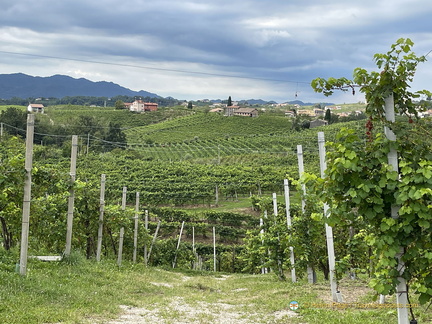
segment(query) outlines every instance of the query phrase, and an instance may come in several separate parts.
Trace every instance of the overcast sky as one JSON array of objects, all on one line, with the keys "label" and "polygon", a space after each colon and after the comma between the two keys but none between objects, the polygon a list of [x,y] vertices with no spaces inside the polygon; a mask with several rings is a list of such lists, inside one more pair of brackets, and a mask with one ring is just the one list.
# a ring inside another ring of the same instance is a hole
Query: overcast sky
[{"label": "overcast sky", "polygon": [[[23,73],[35,76],[68,75],[75,78],[83,77],[93,81],[109,81],[134,90],[145,90],[162,96],[188,100],[205,99],[262,99],[283,102],[297,99],[306,102],[330,101],[335,103],[356,102],[364,99],[360,95],[338,94],[328,98],[313,92],[309,82],[316,77],[352,77],[353,68],[362,67],[369,70],[377,70],[372,58],[375,53],[385,53],[399,37],[410,38],[415,44],[413,49],[417,55],[426,55],[432,48],[432,2],[428,0],[366,0],[358,1],[336,0],[160,0],[3,0],[0,15],[0,73]],[[413,90],[425,89],[432,90],[432,53],[427,62],[420,65],[413,86]]]}]

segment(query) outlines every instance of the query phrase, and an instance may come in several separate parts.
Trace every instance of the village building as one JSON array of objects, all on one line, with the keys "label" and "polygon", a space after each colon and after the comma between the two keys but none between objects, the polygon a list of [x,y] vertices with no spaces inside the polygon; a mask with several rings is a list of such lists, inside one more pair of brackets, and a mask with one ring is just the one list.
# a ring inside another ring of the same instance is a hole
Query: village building
[{"label": "village building", "polygon": [[297,110],[297,114],[300,115],[302,115],[314,117],[316,116],[314,111],[312,110],[302,109],[304,110]]},{"label": "village building", "polygon": [[209,112],[213,112],[220,113],[224,111],[222,108],[212,108],[214,109],[210,109]]},{"label": "village building", "polygon": [[242,108],[238,106],[232,105],[234,106],[227,106],[225,109],[225,116],[241,116],[254,117],[258,117],[258,110],[255,108]]},{"label": "village building", "polygon": [[158,107],[158,104],[156,103],[145,102],[142,100],[136,100],[130,105],[129,110],[135,112],[155,111],[157,111]]},{"label": "village building", "polygon": [[238,109],[234,111],[234,116],[241,116],[254,117],[258,117],[258,110],[254,108],[238,108]]},{"label": "village building", "polygon": [[317,119],[310,122],[310,128],[313,128],[322,126],[326,126],[328,125],[328,121],[320,119]]},{"label": "village building", "polygon": [[27,108],[28,113],[29,112],[36,113],[44,113],[44,105],[42,104],[29,104]]},{"label": "village building", "polygon": [[235,111],[240,108],[240,107],[236,105],[231,105],[233,106],[227,106],[225,109],[225,116],[234,116],[234,111]]}]

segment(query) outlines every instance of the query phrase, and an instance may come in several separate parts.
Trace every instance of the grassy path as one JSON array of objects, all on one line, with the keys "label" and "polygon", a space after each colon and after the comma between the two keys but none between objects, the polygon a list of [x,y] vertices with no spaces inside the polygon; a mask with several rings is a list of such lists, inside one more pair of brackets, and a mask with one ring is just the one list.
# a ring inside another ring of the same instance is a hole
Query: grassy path
[{"label": "grassy path", "polygon": [[[176,271],[145,267],[141,264],[136,265],[126,262],[119,269],[113,261],[105,261],[98,263],[82,260],[76,265],[30,260],[28,275],[25,279],[14,272],[11,266],[0,263],[0,322],[7,324],[74,323],[90,324],[186,323],[190,324],[203,323],[245,324],[268,323],[324,324],[328,323],[373,324],[396,322],[396,308],[362,308],[349,306],[345,309],[332,307],[328,283],[323,281],[311,286],[304,281],[299,283],[281,282],[272,274],[262,275],[228,274],[208,272]],[[373,303],[370,292],[362,280],[342,282],[342,291],[348,305]],[[419,323],[425,323],[431,320],[431,311],[421,306],[416,312],[420,317]],[[295,312],[289,309],[290,301],[298,301],[299,309]]]}]

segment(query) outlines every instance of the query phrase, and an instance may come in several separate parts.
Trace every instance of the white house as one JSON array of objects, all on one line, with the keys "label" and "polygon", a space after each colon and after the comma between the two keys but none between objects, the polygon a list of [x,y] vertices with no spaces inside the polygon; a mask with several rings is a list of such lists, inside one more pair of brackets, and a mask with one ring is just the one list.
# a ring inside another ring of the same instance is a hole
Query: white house
[{"label": "white house", "polygon": [[42,104],[29,104],[27,108],[28,113],[29,112],[36,113],[44,113],[44,105]]}]

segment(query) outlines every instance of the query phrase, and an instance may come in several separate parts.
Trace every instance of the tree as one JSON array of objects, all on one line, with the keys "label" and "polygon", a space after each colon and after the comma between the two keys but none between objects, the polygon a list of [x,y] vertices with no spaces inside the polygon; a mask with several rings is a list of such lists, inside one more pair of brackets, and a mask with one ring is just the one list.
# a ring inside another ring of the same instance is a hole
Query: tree
[{"label": "tree", "polygon": [[106,149],[111,150],[115,148],[120,148],[124,149],[124,145],[125,145],[127,141],[125,133],[122,131],[121,126],[119,123],[110,122],[109,124],[109,128],[106,134],[103,139],[103,147]]},{"label": "tree", "polygon": [[188,109],[193,109],[193,105],[192,101],[189,101],[188,104]]},{"label": "tree", "polygon": [[7,109],[1,112],[0,117],[0,121],[10,127],[6,128],[8,133],[12,135],[18,135],[22,137],[26,136],[25,135],[25,131],[27,122],[27,112],[21,109],[13,107],[8,107]]},{"label": "tree", "polygon": [[115,103],[115,109],[125,109],[125,105],[123,101],[121,100],[117,100]]},{"label": "tree", "polygon": [[229,96],[227,104],[227,106],[232,106],[233,105],[232,102],[231,96]]},{"label": "tree", "polygon": [[[432,254],[428,252],[432,244],[432,234],[430,230],[432,219],[430,208],[432,201],[432,158],[430,134],[423,121],[414,122],[412,118],[423,108],[414,101],[422,95],[429,96],[431,92],[424,90],[413,93],[409,91],[409,84],[413,79],[418,64],[427,60],[424,56],[417,57],[411,50],[412,40],[400,38],[386,54],[375,54],[374,58],[380,72],[369,72],[360,68],[355,68],[353,81],[344,78],[314,79],[311,84],[315,91],[330,95],[336,90],[355,92],[355,87],[365,94],[367,103],[366,112],[369,118],[366,127],[366,138],[362,139],[352,130],[343,130],[328,151],[327,162],[329,166],[326,179],[316,179],[317,191],[321,197],[331,208],[330,225],[348,221],[361,217],[364,222],[365,240],[372,249],[375,260],[374,278],[370,281],[372,286],[379,294],[394,294],[401,275],[408,283],[406,291],[400,291],[398,295],[406,294],[409,302],[408,286],[418,295],[421,304],[432,300]],[[386,122],[384,106],[386,99],[390,96],[394,97],[396,113],[407,116],[394,122]],[[395,170],[389,165],[387,153],[394,148],[399,154],[399,170]],[[384,123],[395,135],[395,140],[388,140],[381,130]],[[394,217],[390,210],[390,206],[399,206],[399,217]],[[399,258],[404,264],[403,272],[397,269]],[[376,127],[376,123],[380,125],[379,131]]]},{"label": "tree", "polygon": [[332,117],[331,111],[330,109],[326,109],[325,116],[324,115],[324,120],[326,120],[330,125]]}]

